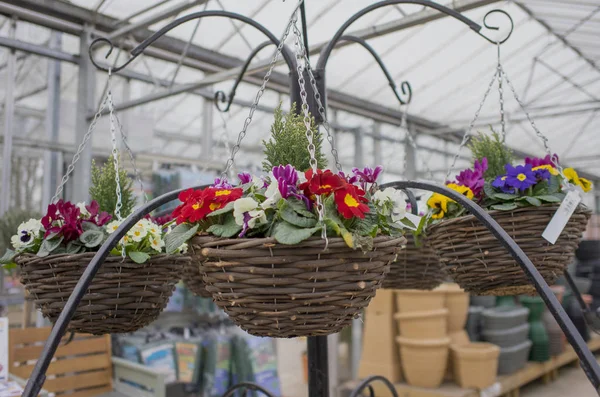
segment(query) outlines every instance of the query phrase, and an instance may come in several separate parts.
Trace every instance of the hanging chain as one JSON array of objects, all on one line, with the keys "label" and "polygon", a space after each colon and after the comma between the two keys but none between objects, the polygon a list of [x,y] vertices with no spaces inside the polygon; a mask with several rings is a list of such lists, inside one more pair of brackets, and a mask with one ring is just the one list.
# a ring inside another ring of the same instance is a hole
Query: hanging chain
[{"label": "hanging chain", "polygon": [[115,214],[118,221],[122,221],[121,210],[122,205],[121,186],[119,171],[119,154],[116,136],[116,130],[115,125],[116,125],[114,113],[114,106],[112,98],[112,88],[110,84],[111,75],[111,71],[110,67],[108,72],[107,95],[107,102],[109,110],[109,116],[112,150],[112,155],[115,172],[116,189],[115,189],[117,200],[115,207]]},{"label": "hanging chain", "polygon": [[510,89],[515,99],[525,114],[530,124],[534,130],[537,136],[539,137],[543,144],[545,151],[550,157],[557,169],[560,174],[564,179],[569,186],[571,186],[563,172],[563,168],[558,161],[558,157],[554,154],[552,152],[549,146],[549,140],[539,129],[530,115],[522,101],[520,99],[513,85],[508,76],[501,66],[500,70]]},{"label": "hanging chain", "polygon": [[[307,94],[305,87],[304,70],[304,64],[309,65],[306,59],[306,50],[303,44],[302,34],[297,25],[297,17],[293,19],[293,29],[295,37],[295,48],[297,64],[298,80],[300,91],[300,95],[302,102],[301,108],[304,116],[303,120],[306,128],[306,136],[308,143],[307,147],[310,157],[310,164],[314,174],[316,175],[318,168],[317,160],[315,154],[316,148],[314,144],[314,134],[308,107]],[[317,209],[318,217],[321,228],[321,236],[325,241],[325,251],[328,246],[328,241],[324,219],[324,208],[321,196],[317,194],[315,205]],[[300,5],[303,0],[299,0]]]},{"label": "hanging chain", "polygon": [[303,0],[301,0],[294,10],[289,20],[285,30],[281,37],[272,59],[268,70],[263,79],[263,81],[250,108],[249,113],[240,132],[236,143],[231,150],[230,156],[221,175],[221,178],[226,178],[234,162],[236,154],[238,153],[242,141],[246,135],[247,131],[260,100],[264,93],[267,84],[275,67],[281,53],[286,40],[293,24],[297,19],[297,12]]},{"label": "hanging chain", "polygon": [[504,108],[503,85],[503,77],[501,61],[500,50],[500,42],[497,42],[497,70],[498,88],[499,94],[500,112],[501,132],[502,142],[504,143],[506,139],[506,134],[505,113]]},{"label": "hanging chain", "polygon": [[[416,142],[416,141],[408,127],[407,116],[409,105],[410,104],[406,104],[405,109],[402,115],[401,123],[401,127],[405,129],[408,142],[411,146],[415,152],[415,160],[417,157],[421,157],[420,153],[421,153]],[[422,163],[426,173],[427,173],[433,181],[434,175],[424,158],[420,162]],[[404,167],[403,169],[406,173],[407,165],[407,157],[405,152],[404,161]]]},{"label": "hanging chain", "polygon": [[132,166],[136,179],[139,184],[144,197],[144,203],[148,203],[149,199],[144,186],[141,174],[137,166],[136,162],[135,157],[128,143],[128,140],[117,114],[114,114],[117,125],[119,130],[121,139],[124,146],[128,154],[130,162]]},{"label": "hanging chain", "polygon": [[106,106],[107,101],[107,97],[106,95],[100,105],[98,110],[90,124],[87,131],[78,147],[76,152],[73,157],[71,162],[67,168],[67,170],[61,181],[60,185],[57,188],[54,196],[51,201],[52,203],[56,202],[63,191],[65,186],[74,170],[75,164],[79,161],[81,154],[85,148],[86,145],[90,139],[92,134],[95,129],[96,125]]},{"label": "hanging chain", "polygon": [[481,111],[485,102],[491,91],[493,85],[499,72],[497,68],[489,84],[482,100],[468,128],[466,129],[461,142],[457,151],[453,159],[452,163],[447,172],[442,183],[445,183],[449,178],[451,174],[455,167],[459,157],[462,150],[466,145],[468,141],[475,124],[479,117]]}]

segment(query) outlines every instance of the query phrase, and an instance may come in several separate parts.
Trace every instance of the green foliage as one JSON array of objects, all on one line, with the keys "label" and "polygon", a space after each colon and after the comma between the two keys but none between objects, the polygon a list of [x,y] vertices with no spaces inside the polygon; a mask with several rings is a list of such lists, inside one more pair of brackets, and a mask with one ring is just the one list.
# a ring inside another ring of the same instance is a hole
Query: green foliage
[{"label": "green foliage", "polygon": [[165,238],[165,250],[168,254],[172,254],[176,252],[184,243],[195,235],[199,228],[199,225],[192,226],[186,223],[183,223],[173,228],[170,233],[167,234]]},{"label": "green foliage", "polygon": [[506,174],[505,165],[510,163],[511,165],[514,159],[512,151],[507,147],[498,133],[492,131],[491,135],[479,133],[478,136],[471,139],[469,146],[472,152],[474,160],[480,161],[484,158],[487,158],[488,164],[488,168],[484,175],[486,181],[493,181],[497,176]]},{"label": "green foliage", "polygon": [[[112,215],[115,220],[115,211],[117,200],[116,187],[117,189],[116,176],[113,158],[111,155],[102,167],[97,166],[95,162],[92,162],[90,195],[92,200],[97,201],[101,211],[105,211]],[[121,197],[122,206],[120,212],[122,217],[124,218],[131,214],[136,202],[131,190],[133,182],[128,176],[124,169],[119,168],[119,173]]]},{"label": "green foliage", "polygon": [[540,181],[535,185],[526,190],[513,193],[503,193],[491,186],[490,182],[486,182],[484,186],[485,199],[483,204],[484,208],[489,208],[495,210],[509,211],[517,208],[533,206],[537,207],[545,204],[554,203],[560,203],[564,198],[564,194],[560,190],[560,183],[557,176],[552,175],[548,181]]},{"label": "green foliage", "polygon": [[[303,120],[303,116],[296,114],[296,104],[294,103],[289,113],[284,115],[280,103],[274,114],[274,121],[271,127],[271,138],[267,141],[263,140],[265,159],[263,163],[263,170],[268,173],[274,166],[290,164],[300,171],[307,171],[310,167],[310,156],[307,148],[308,144],[308,140],[306,136],[306,127]],[[313,142],[315,146],[315,155],[319,168],[325,168],[328,162],[322,152],[322,148],[323,138],[314,122],[314,118],[311,117],[311,124],[313,132]]]},{"label": "green foliage", "polygon": [[11,209],[4,214],[0,219],[0,253],[3,253],[12,247],[11,241],[11,237],[17,233],[18,226],[22,223],[31,219],[40,219],[41,215],[37,212],[15,209]]}]

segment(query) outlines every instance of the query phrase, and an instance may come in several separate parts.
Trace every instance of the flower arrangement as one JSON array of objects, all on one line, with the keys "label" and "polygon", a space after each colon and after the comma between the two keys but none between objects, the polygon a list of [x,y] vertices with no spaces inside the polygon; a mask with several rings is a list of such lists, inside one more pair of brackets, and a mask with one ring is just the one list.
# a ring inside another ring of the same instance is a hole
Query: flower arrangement
[{"label": "flower arrangement", "polygon": [[[538,207],[545,204],[560,203],[565,198],[564,188],[568,186],[574,186],[584,192],[590,191],[592,187],[591,181],[580,177],[574,169],[568,167],[560,173],[555,162],[556,155],[552,156],[548,155],[542,158],[525,158],[523,164],[513,165],[512,153],[504,144],[498,135],[495,133],[490,136],[480,135],[473,140],[470,146],[474,155],[474,164],[473,169],[465,169],[458,174],[455,181],[446,182],[446,186],[475,201],[485,209],[507,211],[523,207]],[[452,199],[435,192],[427,201],[430,219],[434,222],[447,218],[453,218],[463,215],[466,210]]]},{"label": "flower arrangement", "polygon": [[[245,173],[239,174],[240,185],[235,187],[218,177],[213,186],[200,190],[186,190],[179,195],[181,203],[172,213],[178,225],[172,230],[177,242],[185,241],[197,233],[211,234],[220,237],[273,237],[278,243],[292,245],[325,231],[330,236],[341,236],[349,247],[367,249],[371,248],[373,238],[377,235],[401,236],[405,228],[416,228],[405,216],[406,203],[401,192],[389,187],[383,191],[377,190],[377,179],[382,171],[382,167],[358,169],[354,168],[351,175],[324,170],[300,172],[290,164],[274,166],[267,177],[261,178]],[[317,196],[321,198],[324,214],[322,225],[318,220],[319,216],[316,201]]]},{"label": "flower arrangement", "polygon": [[[89,204],[81,203],[74,204],[69,201],[60,200],[47,206],[46,214],[40,219],[33,218],[21,223],[17,229],[17,233],[11,237],[12,249],[8,249],[0,261],[8,269],[15,267],[14,258],[22,254],[32,254],[41,257],[58,254],[77,254],[97,251],[111,233],[117,230],[122,221],[116,220],[110,212],[114,211],[115,203],[112,198],[100,201],[109,208],[104,207],[93,199]],[[172,221],[162,224],[157,220],[148,219],[141,219],[121,240],[117,246],[111,253],[116,256],[124,253],[135,263],[145,263],[152,255],[165,253],[166,239],[171,229]],[[117,187],[107,176],[114,167],[113,162],[109,159],[103,169],[96,169],[94,181],[97,183],[90,188],[90,192],[95,196],[102,192],[108,191],[111,186]],[[133,202],[129,199],[122,215],[127,216],[133,209]],[[187,244],[180,244],[174,251],[184,253],[187,249]],[[130,181],[124,180],[126,186],[131,186]],[[127,175],[121,170],[122,178]]]}]

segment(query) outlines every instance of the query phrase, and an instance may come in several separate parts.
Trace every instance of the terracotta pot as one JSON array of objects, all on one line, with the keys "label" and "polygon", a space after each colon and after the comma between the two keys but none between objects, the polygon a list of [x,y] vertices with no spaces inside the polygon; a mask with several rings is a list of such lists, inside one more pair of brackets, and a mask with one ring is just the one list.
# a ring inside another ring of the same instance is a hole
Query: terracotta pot
[{"label": "terracotta pot", "polygon": [[404,374],[409,385],[428,388],[437,388],[442,382],[446,369],[449,352],[450,338],[433,339],[429,340],[413,339],[402,337],[397,337],[396,339],[400,346],[401,361]]},{"label": "terracotta pot", "polygon": [[468,334],[466,330],[462,330],[451,333],[448,335],[451,340],[451,345],[463,345],[470,344],[471,342]]},{"label": "terracotta pot", "polygon": [[418,311],[427,311],[443,309],[445,308],[445,293],[437,289],[432,291],[412,290],[397,290],[396,293],[397,308],[399,313],[402,313]]},{"label": "terracotta pot", "polygon": [[401,336],[408,338],[429,339],[435,339],[447,336],[447,325],[448,309],[437,309],[439,310],[397,313],[394,316],[398,323]]},{"label": "terracotta pot", "polygon": [[462,388],[476,388],[483,389],[492,385],[495,381],[498,368],[498,360],[500,352],[500,348],[490,343],[471,343],[463,345],[452,345],[451,348],[454,366],[454,373],[456,381]]},{"label": "terracotta pot", "polygon": [[448,320],[448,331],[451,333],[459,331],[465,328],[466,321],[467,321],[469,305],[469,294],[466,292],[456,284],[451,284],[450,283],[441,285],[440,290],[445,291],[445,303],[446,307],[449,311]]}]

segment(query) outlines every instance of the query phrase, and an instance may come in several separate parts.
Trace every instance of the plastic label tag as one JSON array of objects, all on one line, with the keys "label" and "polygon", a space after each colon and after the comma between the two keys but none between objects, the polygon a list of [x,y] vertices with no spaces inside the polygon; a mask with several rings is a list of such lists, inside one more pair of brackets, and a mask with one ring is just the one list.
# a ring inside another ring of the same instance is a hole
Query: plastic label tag
[{"label": "plastic label tag", "polygon": [[414,228],[408,225],[404,224],[405,227],[411,230],[417,230],[421,222],[422,218],[421,216],[416,215],[407,212],[404,217],[415,225],[415,227]]},{"label": "plastic label tag", "polygon": [[578,205],[581,201],[581,195],[576,190],[571,190],[566,194],[565,198],[559,207],[544,231],[542,237],[552,244],[554,245]]},{"label": "plastic label tag", "polygon": [[492,385],[480,391],[480,397],[497,397],[501,395],[502,389],[501,385],[498,381]]}]

